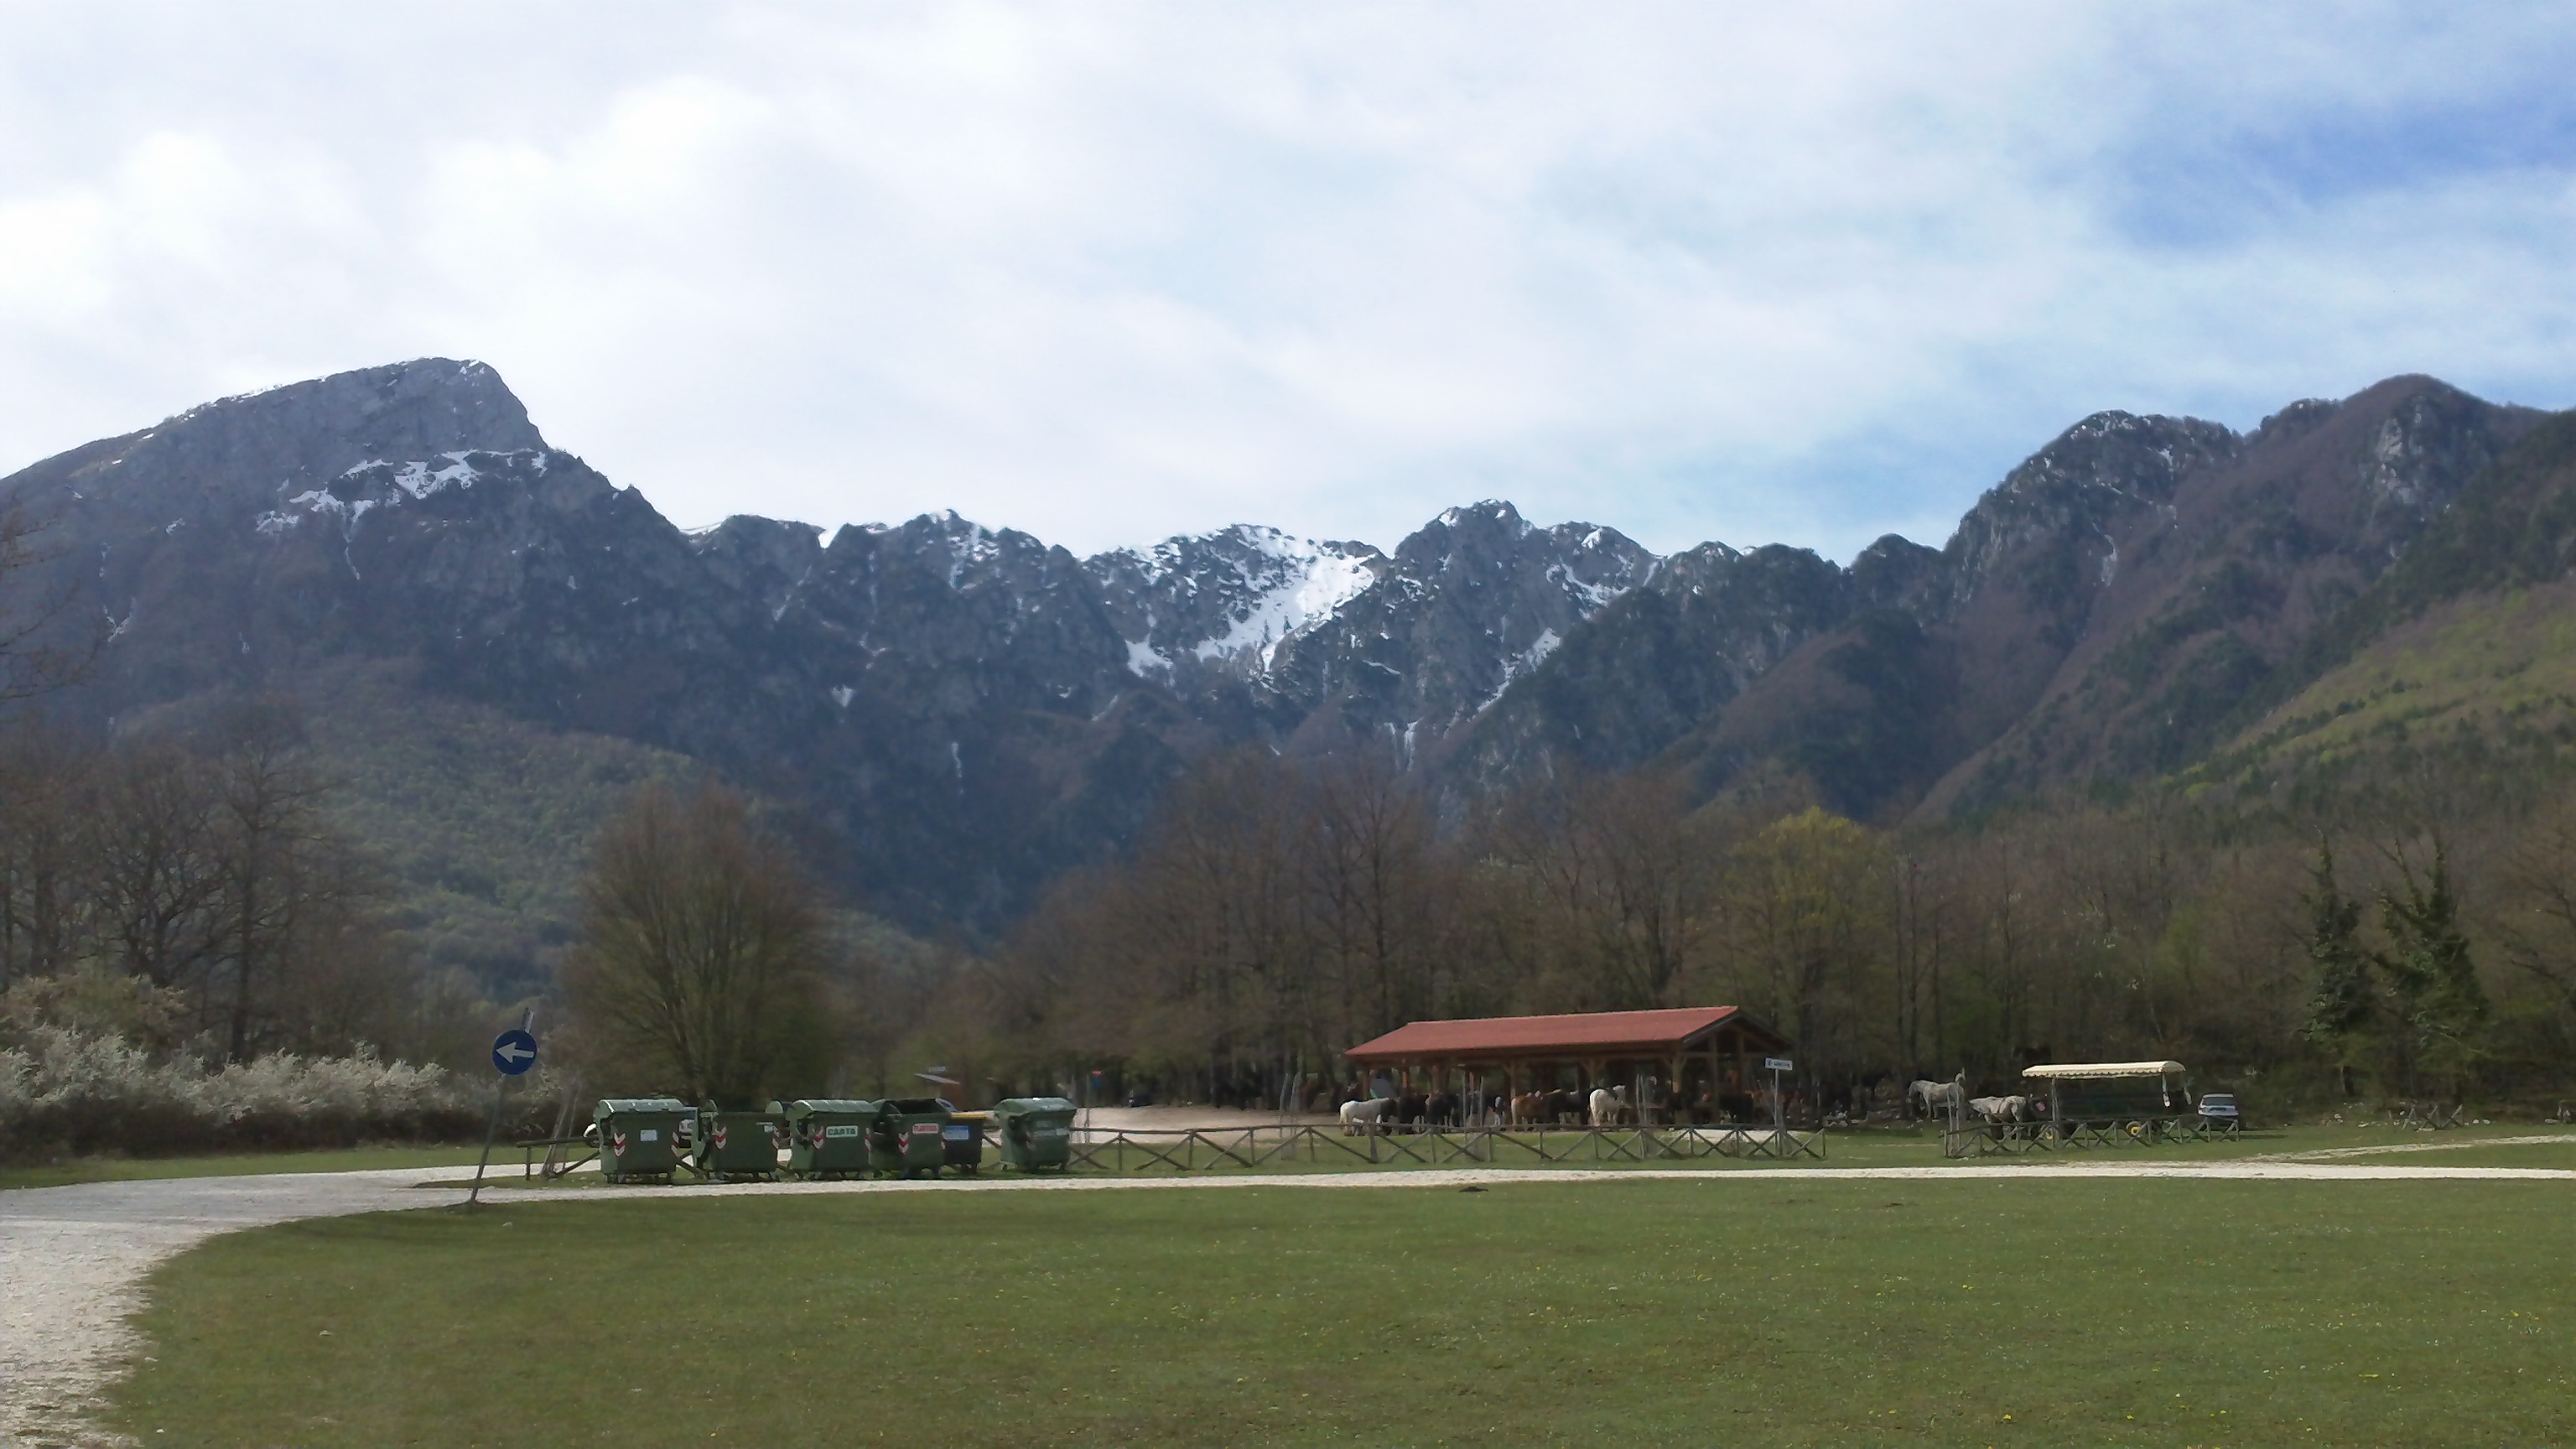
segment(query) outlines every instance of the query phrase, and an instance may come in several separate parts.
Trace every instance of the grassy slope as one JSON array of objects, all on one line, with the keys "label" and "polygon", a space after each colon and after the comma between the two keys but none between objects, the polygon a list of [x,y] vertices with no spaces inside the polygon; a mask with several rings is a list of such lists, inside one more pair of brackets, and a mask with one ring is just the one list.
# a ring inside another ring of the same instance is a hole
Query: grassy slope
[{"label": "grassy slope", "polygon": [[2576,739],[2576,579],[2480,594],[2445,600],[2364,646],[2279,708],[2224,758],[2229,766],[2276,772],[2286,767],[2328,769],[2356,757],[2368,758],[2399,742],[2433,745],[2474,740],[2489,746],[2547,748]]},{"label": "grassy slope", "polygon": [[2551,417],[2469,486],[2388,571],[2309,639],[2247,703],[2262,711],[2226,746],[2182,776],[2195,783],[2260,782],[2302,772],[2327,786],[2397,749],[2464,750],[2496,763],[2550,764],[2576,736],[2576,578],[2576,412]]},{"label": "grassy slope", "polygon": [[344,824],[382,856],[397,886],[399,917],[431,966],[460,966],[505,998],[542,988],[576,920],[578,883],[597,830],[635,787],[651,779],[688,779],[697,767],[684,757],[610,737],[546,730],[473,703],[437,696],[407,685],[406,666],[380,664],[339,668],[311,688],[329,704],[309,711],[308,729],[324,767],[343,787],[337,805]]},{"label": "grassy slope", "polygon": [[1221,1191],[868,1196],[562,1204],[319,1221],[229,1236],[171,1262],[154,1280],[148,1358],[118,1393],[123,1428],[151,1444],[518,1444],[539,1421],[548,1443],[1283,1444],[2407,1444],[2564,1442],[2576,1429],[2564,1183],[1831,1182],[1729,1179],[1428,1192]]}]

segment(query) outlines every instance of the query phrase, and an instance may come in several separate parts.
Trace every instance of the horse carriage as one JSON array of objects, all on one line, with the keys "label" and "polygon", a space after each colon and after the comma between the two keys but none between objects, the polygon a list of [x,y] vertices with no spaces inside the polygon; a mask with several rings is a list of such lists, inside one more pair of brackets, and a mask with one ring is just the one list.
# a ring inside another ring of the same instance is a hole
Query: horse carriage
[{"label": "horse carriage", "polygon": [[2174,1061],[2038,1064],[2021,1073],[2035,1091],[2007,1097],[1963,1098],[1964,1078],[1957,1084],[1916,1084],[1954,1088],[1946,1103],[1950,1121],[1944,1133],[1944,1155],[1953,1158],[2062,1148],[2141,1146],[2206,1139],[2214,1129],[2190,1096],[2185,1065]]}]

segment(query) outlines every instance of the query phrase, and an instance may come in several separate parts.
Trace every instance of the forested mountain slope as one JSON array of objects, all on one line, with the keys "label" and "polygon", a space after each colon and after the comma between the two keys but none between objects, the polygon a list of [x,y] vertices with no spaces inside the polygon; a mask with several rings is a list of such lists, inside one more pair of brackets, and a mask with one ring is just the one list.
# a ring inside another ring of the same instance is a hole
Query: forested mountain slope
[{"label": "forested mountain slope", "polygon": [[[1392,548],[1297,539],[1252,524],[1083,559],[1024,534],[944,515],[836,531],[746,516],[693,535],[543,437],[490,367],[431,358],[228,399],[0,479],[0,494],[46,520],[52,557],[12,587],[79,591],[63,637],[91,631],[101,650],[88,680],[48,706],[69,719],[124,733],[218,694],[293,694],[349,774],[355,817],[413,837],[445,793],[487,802],[420,838],[390,840],[415,898],[443,893],[438,920],[477,920],[456,952],[492,972],[562,928],[562,882],[532,893],[483,879],[531,852],[574,861],[601,800],[634,778],[703,766],[727,774],[791,813],[816,865],[857,903],[923,930],[999,928],[1066,867],[1119,851],[1190,761],[1238,744],[1297,754],[1372,745],[1466,799],[1564,768],[1683,767],[1702,794],[1756,778],[1803,777],[1833,807],[1869,819],[1971,810],[2042,791],[2136,781],[2184,769],[2303,684],[2413,615],[2385,604],[2456,525],[2528,540],[2556,504],[2504,487],[2471,517],[2450,505],[2476,477],[2501,477],[2541,415],[2482,402],[2427,378],[2394,378],[2340,403],[2297,403],[2247,435],[2195,420],[2097,413],[2050,443],[1983,497],[1939,550],[1890,536],[1844,567],[1797,548],[1709,543],[1666,558],[1593,523],[1534,526],[1503,502],[1453,508]],[[551,822],[480,862],[501,819]],[[2540,583],[2549,559],[2518,555],[2516,582]]]},{"label": "forested mountain slope", "polygon": [[2375,583],[2311,635],[2238,709],[2236,736],[2185,772],[2186,781],[2254,794],[2289,792],[2321,797],[2397,756],[2465,755],[2485,760],[2504,789],[2576,742],[2576,524],[2576,413],[2550,416],[2472,484]]}]

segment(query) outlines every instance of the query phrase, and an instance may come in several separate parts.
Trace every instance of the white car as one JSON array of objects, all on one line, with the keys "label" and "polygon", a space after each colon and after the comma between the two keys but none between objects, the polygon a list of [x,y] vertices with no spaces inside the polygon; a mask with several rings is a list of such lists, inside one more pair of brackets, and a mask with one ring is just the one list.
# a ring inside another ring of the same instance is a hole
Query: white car
[{"label": "white car", "polygon": [[2205,1126],[2213,1130],[2232,1132],[2242,1129],[2241,1111],[2237,1098],[2231,1094],[2205,1094],[2199,1099],[2198,1114]]}]

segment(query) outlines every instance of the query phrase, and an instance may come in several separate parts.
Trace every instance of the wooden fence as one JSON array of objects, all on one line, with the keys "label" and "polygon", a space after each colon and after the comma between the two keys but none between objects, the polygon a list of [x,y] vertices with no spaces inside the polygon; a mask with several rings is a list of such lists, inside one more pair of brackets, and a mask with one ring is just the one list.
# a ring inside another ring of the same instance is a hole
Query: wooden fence
[{"label": "wooden fence", "polygon": [[1215,1129],[1076,1129],[1072,1147],[1075,1166],[1122,1173],[1169,1169],[1178,1171],[1371,1165],[1400,1167],[1674,1162],[1717,1157],[1784,1160],[1825,1156],[1824,1134],[1757,1127],[1650,1126],[1397,1130],[1346,1136],[1340,1129],[1299,1123]]},{"label": "wooden fence", "polygon": [[[1825,1157],[1824,1133],[1745,1126],[1536,1127],[1471,1129],[1394,1129],[1347,1136],[1337,1127],[1289,1123],[1214,1129],[1073,1129],[1073,1167],[1117,1173],[1374,1166],[1404,1168],[1462,1165],[1637,1164],[1719,1158],[1781,1160]],[[526,1178],[552,1181],[596,1159],[596,1146],[581,1136],[519,1141]]]},{"label": "wooden fence", "polygon": [[2189,1141],[2206,1141],[2217,1131],[2196,1115],[2123,1120],[2006,1123],[1954,1122],[1944,1128],[1943,1157],[1955,1159],[2061,1150],[2149,1146]]}]

